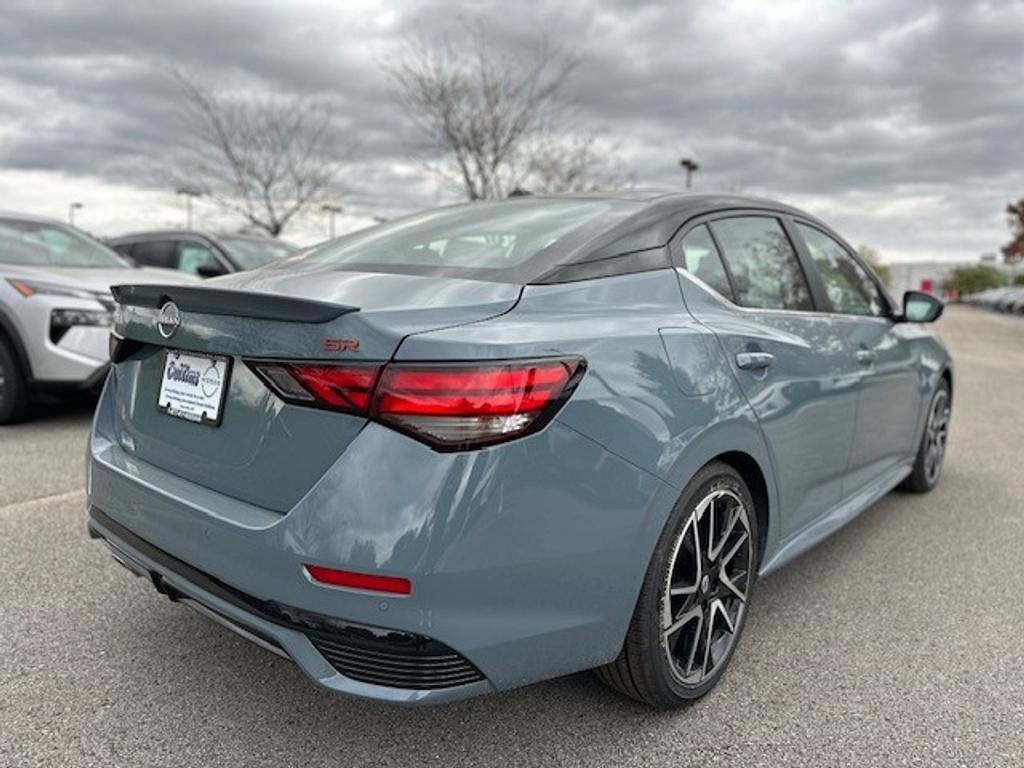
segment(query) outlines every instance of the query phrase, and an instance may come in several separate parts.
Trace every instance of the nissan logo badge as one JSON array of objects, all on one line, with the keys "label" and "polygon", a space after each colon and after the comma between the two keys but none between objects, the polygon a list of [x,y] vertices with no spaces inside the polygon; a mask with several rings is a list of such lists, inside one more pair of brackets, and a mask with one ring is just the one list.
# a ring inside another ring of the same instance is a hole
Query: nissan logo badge
[{"label": "nissan logo badge", "polygon": [[181,324],[181,319],[179,310],[176,304],[171,301],[167,301],[161,308],[156,320],[156,327],[161,336],[166,339],[170,339],[176,332]]}]

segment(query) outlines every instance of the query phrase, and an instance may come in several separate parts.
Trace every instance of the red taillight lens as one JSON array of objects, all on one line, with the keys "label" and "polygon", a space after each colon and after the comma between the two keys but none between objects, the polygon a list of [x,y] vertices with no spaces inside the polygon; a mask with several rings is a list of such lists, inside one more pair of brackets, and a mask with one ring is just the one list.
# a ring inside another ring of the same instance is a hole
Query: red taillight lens
[{"label": "red taillight lens", "polygon": [[248,361],[249,365],[280,398],[292,403],[333,409],[367,416],[413,436],[440,450],[456,450],[496,443],[535,431],[546,424],[574,389],[586,368],[582,357],[559,359],[521,360],[486,363],[391,363],[381,367],[374,364],[320,364],[279,361]]},{"label": "red taillight lens", "polygon": [[297,404],[310,405],[364,415],[368,413],[371,396],[380,368],[377,364],[331,365],[316,363],[302,363],[249,361],[249,365],[277,395],[286,401]]},{"label": "red taillight lens", "polygon": [[399,577],[374,575],[306,564],[304,568],[314,581],[328,585],[370,590],[402,595],[411,595],[411,582],[407,579]]},{"label": "red taillight lens", "polygon": [[570,382],[574,385],[577,372],[581,372],[582,360],[574,358],[569,360],[519,361],[496,364],[457,364],[389,365],[383,372],[375,394],[374,415],[381,421],[413,434],[436,447],[453,449],[497,442],[539,428],[571,391]]}]

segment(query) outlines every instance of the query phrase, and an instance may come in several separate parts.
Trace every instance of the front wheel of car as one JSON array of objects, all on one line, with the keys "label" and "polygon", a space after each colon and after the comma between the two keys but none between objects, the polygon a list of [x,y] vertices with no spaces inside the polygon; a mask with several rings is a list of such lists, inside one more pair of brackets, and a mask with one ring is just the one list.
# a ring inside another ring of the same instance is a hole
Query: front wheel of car
[{"label": "front wheel of car", "polygon": [[12,423],[23,419],[27,414],[29,406],[29,400],[27,386],[22,368],[16,355],[8,340],[0,336],[0,425]]},{"label": "front wheel of car", "polygon": [[722,677],[744,629],[757,560],[758,520],[751,495],[741,476],[728,464],[713,462],[701,469],[685,488],[656,547],[643,584],[622,651],[616,660],[596,671],[607,685],[629,696],[659,708],[677,707],[704,696]]},{"label": "front wheel of car", "polygon": [[939,480],[944,461],[947,446],[951,411],[951,393],[948,381],[944,378],[939,383],[930,401],[925,428],[912,471],[903,483],[901,488],[917,493],[924,493],[933,489]]}]

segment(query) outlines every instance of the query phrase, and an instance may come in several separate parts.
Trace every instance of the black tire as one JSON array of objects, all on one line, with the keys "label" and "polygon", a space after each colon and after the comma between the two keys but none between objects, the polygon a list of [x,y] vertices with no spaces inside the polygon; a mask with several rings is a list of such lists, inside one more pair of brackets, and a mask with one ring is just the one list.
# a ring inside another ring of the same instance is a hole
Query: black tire
[{"label": "black tire", "polygon": [[0,334],[0,425],[14,423],[21,420],[27,416],[30,405],[27,385],[22,367],[16,353],[6,338]]},{"label": "black tire", "polygon": [[948,438],[951,409],[951,394],[948,381],[942,377],[930,401],[924,430],[911,474],[903,482],[899,488],[914,493],[925,493],[931,491],[937,484],[940,479]]},{"label": "black tire", "polygon": [[[752,497],[742,478],[730,465],[714,461],[702,468],[686,486],[668,521],[652,556],[621,653],[613,662],[595,670],[601,680],[615,690],[657,708],[676,708],[698,699],[710,691],[722,677],[743,632],[758,559],[758,521]],[[704,654],[701,641],[709,612],[712,641]],[[672,584],[676,591],[689,590],[689,580],[693,581],[693,594],[668,595],[668,606],[663,603]],[[717,545],[717,559],[706,558],[716,547],[715,536],[705,535],[713,527],[722,532]],[[664,622],[670,615],[668,632],[682,621],[681,628],[663,638]],[[684,660],[696,661],[701,656],[701,670],[691,670]],[[697,571],[694,551],[699,551],[705,565]],[[726,587],[726,580],[745,595],[743,600]],[[701,613],[699,626],[696,614]]]}]

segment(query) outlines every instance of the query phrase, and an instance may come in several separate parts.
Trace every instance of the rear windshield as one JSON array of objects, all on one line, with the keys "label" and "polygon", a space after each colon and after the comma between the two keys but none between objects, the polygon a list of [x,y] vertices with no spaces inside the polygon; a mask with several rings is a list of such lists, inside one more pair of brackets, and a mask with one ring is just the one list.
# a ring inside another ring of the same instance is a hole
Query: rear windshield
[{"label": "rear windshield", "polygon": [[644,203],[623,200],[535,199],[472,204],[433,210],[351,234],[320,246],[297,260],[310,264],[333,264],[345,268],[520,282],[527,282],[560,262],[561,258],[605,229],[639,210]]},{"label": "rear windshield", "polygon": [[114,251],[74,230],[50,223],[0,218],[0,263],[36,266],[67,267],[126,267],[126,262],[116,255]]}]

